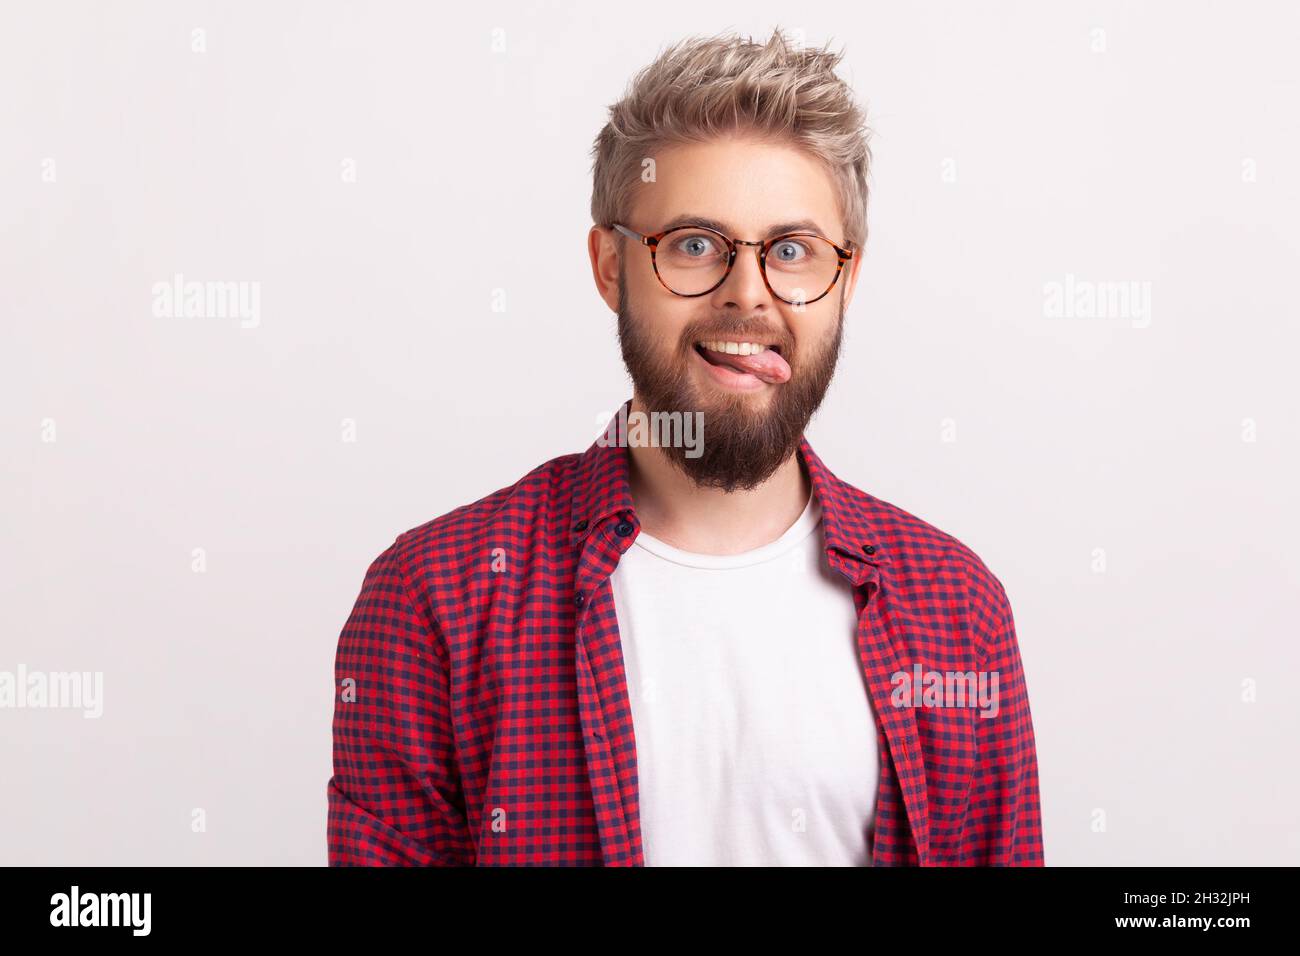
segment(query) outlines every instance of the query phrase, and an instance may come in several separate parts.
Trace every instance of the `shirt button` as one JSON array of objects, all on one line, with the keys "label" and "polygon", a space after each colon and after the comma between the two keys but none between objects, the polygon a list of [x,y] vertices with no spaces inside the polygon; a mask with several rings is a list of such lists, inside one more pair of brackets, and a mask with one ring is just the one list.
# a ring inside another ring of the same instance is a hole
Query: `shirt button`
[{"label": "shirt button", "polygon": [[621,520],[615,527],[615,533],[621,537],[626,537],[630,535],[634,529],[634,526],[629,522],[625,520]]},{"label": "shirt button", "polygon": [[584,603],[585,599],[583,594],[579,593],[575,595],[574,602],[576,606],[581,607]]},{"label": "shirt button", "polygon": [[876,551],[875,546],[868,544],[863,547],[864,553],[868,555],[874,555]]},{"label": "shirt button", "polygon": [[581,532],[585,530],[588,526],[588,522],[585,518],[577,522],[574,526],[573,530],[577,532]]}]

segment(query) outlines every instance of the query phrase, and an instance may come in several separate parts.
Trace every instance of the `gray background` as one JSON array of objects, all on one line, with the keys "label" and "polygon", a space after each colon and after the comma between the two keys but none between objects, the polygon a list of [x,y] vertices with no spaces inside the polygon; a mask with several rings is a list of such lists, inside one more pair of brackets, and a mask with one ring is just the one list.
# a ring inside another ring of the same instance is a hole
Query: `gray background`
[{"label": "gray background", "polygon": [[[1037,734],[1048,864],[1300,863],[1297,676],[1297,270],[1300,170],[1300,15],[1287,3],[930,3],[925,5],[755,2],[710,12],[695,4],[8,3],[0,14],[1,448],[0,667],[103,672],[103,717],[67,710],[0,710],[0,859],[7,863],[324,864],[334,645],[370,560],[401,531],[512,482],[545,459],[583,449],[630,390],[587,260],[590,142],[628,78],[672,39],[733,28],[765,37],[775,25],[848,50],[842,71],[867,104],[875,134],[869,245],[837,379],[808,437],[839,476],[932,522],[972,546],[1006,585],[1015,611]],[[152,286],[174,277],[260,283],[260,322],[154,316]],[[1044,288],[1066,279],[1150,283],[1151,319],[1049,317]]]}]

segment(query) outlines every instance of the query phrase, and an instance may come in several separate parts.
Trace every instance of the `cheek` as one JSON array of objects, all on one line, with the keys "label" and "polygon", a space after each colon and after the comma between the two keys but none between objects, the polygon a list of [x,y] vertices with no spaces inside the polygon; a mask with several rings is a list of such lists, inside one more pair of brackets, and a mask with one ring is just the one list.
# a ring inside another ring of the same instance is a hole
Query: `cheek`
[{"label": "cheek", "polygon": [[655,305],[666,299],[677,299],[662,284],[652,264],[648,252],[642,258],[627,262],[626,273],[630,287],[636,295],[643,297],[648,305]]},{"label": "cheek", "polygon": [[830,308],[821,309],[822,303],[818,302],[806,308],[803,312],[793,313],[787,318],[788,326],[793,332],[796,361],[801,361],[823,354],[830,348],[837,322],[837,312],[838,304]]},{"label": "cheek", "polygon": [[695,315],[689,301],[666,293],[662,297],[654,290],[631,290],[631,310],[638,320],[650,345],[657,350],[672,352],[691,345],[684,336]]}]

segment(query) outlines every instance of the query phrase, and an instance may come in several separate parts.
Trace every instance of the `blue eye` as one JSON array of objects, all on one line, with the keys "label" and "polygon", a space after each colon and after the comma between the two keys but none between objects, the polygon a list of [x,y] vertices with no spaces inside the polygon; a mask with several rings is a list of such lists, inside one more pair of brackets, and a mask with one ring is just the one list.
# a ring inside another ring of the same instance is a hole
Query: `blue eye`
[{"label": "blue eye", "polygon": [[695,234],[683,238],[676,243],[677,249],[690,257],[699,257],[716,254],[713,241],[710,237],[702,234]]},{"label": "blue eye", "polygon": [[776,257],[778,262],[794,262],[808,255],[808,249],[803,244],[794,240],[786,239],[773,246],[769,254]]}]

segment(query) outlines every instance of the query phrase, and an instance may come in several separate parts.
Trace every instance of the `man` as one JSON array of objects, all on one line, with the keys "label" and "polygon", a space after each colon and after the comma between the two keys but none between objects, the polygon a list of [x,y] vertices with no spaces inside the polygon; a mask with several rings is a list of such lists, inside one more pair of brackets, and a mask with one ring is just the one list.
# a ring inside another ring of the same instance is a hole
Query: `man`
[{"label": "man", "polygon": [[[330,864],[507,865],[1038,865],[1043,862],[1035,741],[1012,615],[1003,587],[972,551],[944,532],[837,479],[802,436],[834,374],[844,315],[862,268],[869,157],[862,114],[834,70],[839,55],[792,48],[778,31],[765,45],[724,37],[680,42],[640,73],[596,141],[589,254],[598,291],[613,311],[634,395],[587,451],[550,460],[512,485],[403,534],[372,564],[339,642],[328,832]],[[675,444],[632,439],[645,421],[671,422]]]}]

